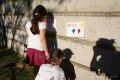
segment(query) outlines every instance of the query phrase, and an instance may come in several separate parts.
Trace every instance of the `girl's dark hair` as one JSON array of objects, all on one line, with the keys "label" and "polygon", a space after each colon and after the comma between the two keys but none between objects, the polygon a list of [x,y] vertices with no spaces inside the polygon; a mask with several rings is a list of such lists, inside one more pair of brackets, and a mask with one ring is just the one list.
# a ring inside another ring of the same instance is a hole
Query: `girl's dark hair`
[{"label": "girl's dark hair", "polygon": [[47,10],[45,9],[46,8],[41,5],[39,5],[37,6],[36,7],[33,12],[33,18],[31,22],[32,22],[32,27],[30,28],[31,32],[35,35],[35,34],[39,34],[40,33],[38,25],[39,20],[41,23],[47,14]]},{"label": "girl's dark hair", "polygon": [[58,63],[56,61],[57,59],[61,59],[63,56],[63,51],[60,49],[55,49],[51,55],[51,60],[53,64],[54,64]]}]

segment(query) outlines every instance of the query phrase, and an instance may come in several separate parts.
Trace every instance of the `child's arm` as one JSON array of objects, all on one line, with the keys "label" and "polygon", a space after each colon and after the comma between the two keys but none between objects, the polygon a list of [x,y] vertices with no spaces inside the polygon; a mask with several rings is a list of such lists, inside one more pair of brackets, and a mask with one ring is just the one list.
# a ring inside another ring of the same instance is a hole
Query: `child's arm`
[{"label": "child's arm", "polygon": [[41,29],[40,32],[40,37],[42,46],[45,51],[46,58],[48,59],[49,57],[47,45],[46,38],[46,30],[45,29]]}]

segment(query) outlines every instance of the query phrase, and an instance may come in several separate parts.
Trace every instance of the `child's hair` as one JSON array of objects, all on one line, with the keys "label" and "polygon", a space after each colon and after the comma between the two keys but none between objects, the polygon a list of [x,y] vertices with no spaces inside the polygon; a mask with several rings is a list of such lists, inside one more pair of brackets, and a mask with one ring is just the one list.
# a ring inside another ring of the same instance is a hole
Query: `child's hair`
[{"label": "child's hair", "polygon": [[52,52],[51,57],[51,62],[54,64],[52,65],[57,64],[57,60],[60,59],[62,59],[64,54],[63,55],[63,51],[62,50],[58,48],[59,49],[56,49]]},{"label": "child's hair", "polygon": [[33,12],[33,18],[31,22],[32,22],[32,27],[30,28],[31,32],[35,35],[35,34],[39,34],[40,33],[38,25],[39,20],[41,23],[47,14],[47,12],[46,8],[41,5],[39,5],[37,6],[36,7]]}]

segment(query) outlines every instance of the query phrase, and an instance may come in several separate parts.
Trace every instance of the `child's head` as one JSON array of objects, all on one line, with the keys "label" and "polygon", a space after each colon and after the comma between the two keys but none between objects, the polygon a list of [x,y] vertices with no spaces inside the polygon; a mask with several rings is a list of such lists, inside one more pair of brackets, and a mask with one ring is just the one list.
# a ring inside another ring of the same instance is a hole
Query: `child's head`
[{"label": "child's head", "polygon": [[33,16],[34,18],[37,17],[39,21],[42,21],[45,17],[47,15],[47,11],[45,7],[41,5],[40,5],[36,6],[36,7],[33,12]]},{"label": "child's head", "polygon": [[63,51],[60,49],[55,49],[52,54],[51,56],[51,60],[54,65],[59,65],[61,63],[63,56]]},{"label": "child's head", "polygon": [[39,34],[39,31],[38,22],[43,22],[44,21],[47,14],[47,11],[45,7],[41,5],[40,5],[36,6],[36,7],[33,12],[32,26],[31,29],[30,29],[33,34]]}]

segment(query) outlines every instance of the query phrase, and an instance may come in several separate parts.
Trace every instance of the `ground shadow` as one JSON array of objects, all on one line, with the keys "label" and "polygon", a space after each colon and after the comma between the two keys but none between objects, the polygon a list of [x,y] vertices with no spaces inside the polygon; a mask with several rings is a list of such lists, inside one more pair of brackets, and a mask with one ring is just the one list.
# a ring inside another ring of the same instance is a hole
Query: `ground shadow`
[{"label": "ground shadow", "polygon": [[15,71],[15,67],[16,63],[10,63],[6,65],[1,68],[0,69],[1,70],[7,69],[3,72],[0,72],[0,76],[1,76],[10,72],[12,72],[11,75],[11,79],[9,80],[16,80]]},{"label": "ground shadow", "polygon": [[21,66],[21,68],[17,66],[19,61],[20,57],[17,56],[16,53],[13,55],[10,54],[15,52],[10,52],[9,50],[5,50],[1,51],[0,49],[0,53],[2,53],[4,54],[0,54],[0,80],[34,80],[35,76],[36,75],[33,75],[29,72],[23,67],[23,69]]},{"label": "ground shadow", "polygon": [[64,54],[64,58],[60,65],[60,66],[63,70],[65,72],[66,80],[75,80],[76,76],[75,72],[74,67],[70,60],[73,54],[73,52],[68,48],[67,48],[63,50]]},{"label": "ground shadow", "polygon": [[57,34],[56,30],[54,26],[55,22],[54,24],[54,16],[52,12],[48,12],[46,19],[47,25],[47,35],[46,36],[48,37],[46,37],[48,49],[49,51],[50,52],[57,48],[58,47],[57,43],[56,34]]},{"label": "ground shadow", "polygon": [[105,73],[110,79],[111,77],[111,80],[120,80],[120,52],[116,50],[116,49],[113,44],[115,43],[114,39],[108,40],[110,39],[100,38],[96,43],[96,44],[93,48],[94,53],[93,58],[90,65],[91,71],[96,71],[96,72],[99,76],[101,73]]},{"label": "ground shadow", "polygon": [[13,52],[9,49],[5,49],[7,50],[0,51],[0,57],[4,57],[5,56],[13,54],[11,53]]}]

